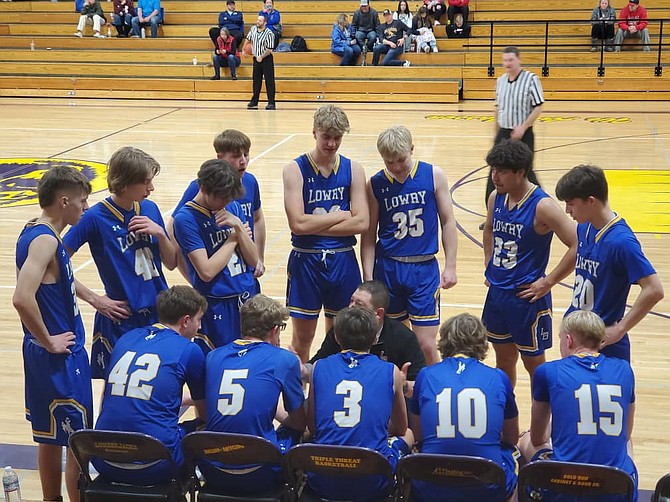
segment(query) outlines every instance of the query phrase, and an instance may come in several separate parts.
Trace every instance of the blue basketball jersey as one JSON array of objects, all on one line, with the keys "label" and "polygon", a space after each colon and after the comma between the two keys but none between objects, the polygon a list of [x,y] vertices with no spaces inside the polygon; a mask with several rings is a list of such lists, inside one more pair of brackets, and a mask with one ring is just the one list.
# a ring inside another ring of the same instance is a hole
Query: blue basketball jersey
[{"label": "blue basketball jersey", "polygon": [[205,359],[203,352],[198,346],[164,325],[159,323],[130,331],[118,340],[112,352],[100,415],[95,429],[138,432],[154,436],[166,445],[173,453],[178,464],[182,461],[180,445],[182,433],[178,424],[184,382],[186,383],[194,400],[204,399]]},{"label": "blue basketball jersey", "polygon": [[[322,175],[309,153],[302,155],[295,160],[299,167],[303,180],[303,201],[305,214],[323,214],[340,210],[347,211],[351,210],[350,199],[350,188],[352,180],[351,160],[338,154],[334,169],[327,178]],[[330,237],[315,235],[296,235],[292,233],[292,243],[294,247],[305,249],[333,249],[350,247],[356,244],[355,236]]]},{"label": "blue basketball jersey", "polygon": [[207,430],[221,432],[242,433],[264,437],[279,446],[273,423],[276,412],[278,400],[281,393],[286,411],[290,412],[302,406],[304,401],[299,360],[294,354],[265,342],[258,342],[239,339],[209,353],[206,362],[206,382]]},{"label": "blue basketball jersey", "polygon": [[[75,335],[74,344],[70,348],[71,352],[78,352],[84,348],[85,332],[76,297],[73,269],[67,252],[60,235],[50,224],[43,222],[31,221],[24,227],[17,241],[16,248],[16,267],[20,270],[27,259],[30,245],[34,239],[42,235],[50,235],[59,240],[55,256],[58,262],[59,278],[57,282],[47,284],[41,283],[38,288],[35,297],[40,310],[41,317],[50,335],[57,335],[69,331]],[[24,340],[35,339],[23,323]]]},{"label": "blue basketball jersey", "polygon": [[433,176],[433,165],[424,162],[416,161],[406,180],[402,183],[396,180],[385,170],[381,170],[371,177],[372,192],[377,201],[379,208],[378,240],[376,250],[376,257],[398,257],[432,255],[438,252],[439,221]]},{"label": "blue basketball jersey", "polygon": [[[228,263],[216,277],[209,282],[205,282],[200,278],[188,257],[189,253],[199,249],[205,249],[209,258],[226,242],[233,229],[229,227],[222,228],[217,226],[214,214],[207,208],[192,200],[187,202],[174,216],[174,229],[175,237],[184,256],[189,273],[189,279],[193,287],[205,296],[216,298],[223,298],[239,295],[246,291],[252,291],[255,286],[253,275],[248,270],[243,258],[237,248],[231,257]],[[237,216],[243,223],[247,221],[238,202],[233,201],[226,206],[226,210]]]},{"label": "blue basketball jersey", "polygon": [[549,403],[552,411],[552,443],[554,460],[608,465],[620,468],[629,473],[635,473],[635,467],[627,451],[627,431],[629,415],[629,407],[635,400],[633,371],[628,362],[598,354],[594,356],[586,355],[573,355],[566,358],[546,363],[537,368],[532,385],[533,400]]},{"label": "blue basketball jersey", "polygon": [[391,460],[392,456],[388,443],[388,427],[393,403],[394,365],[384,361],[372,354],[344,351],[318,361],[314,367],[312,380],[314,388],[315,443],[323,444],[366,447],[377,451]]},{"label": "blue basketball jersey", "polygon": [[127,211],[116,205],[109,196],[86,211],[78,224],[70,228],[63,240],[68,249],[75,253],[84,243],[88,244],[107,294],[111,299],[128,301],[131,311],[135,312],[155,305],[156,296],[168,286],[163,274],[158,240],[154,236],[128,231],[128,225],[132,217],[136,215],[146,216],[165,229],[163,219],[157,205],[152,201],[145,199],[139,203],[135,202],[132,210]]},{"label": "blue basketball jersey", "polygon": [[423,435],[422,453],[478,456],[492,460],[502,466],[501,440],[504,420],[518,417],[518,411],[512,387],[509,379],[503,371],[489,367],[476,359],[460,355],[456,355],[421,370],[416,378],[411,407],[412,414],[420,415]]},{"label": "blue basketball jersey", "polygon": [[[250,173],[245,171],[242,177],[241,181],[244,188],[244,195],[240,198],[236,200],[240,205],[243,212],[247,219],[253,234],[254,230],[254,213],[261,208],[261,201],[258,180]],[[174,216],[181,207],[189,201],[195,198],[199,191],[197,180],[193,180],[186,189],[181,199],[172,212]]]},{"label": "blue basketball jersey", "polygon": [[577,225],[578,241],[577,258],[572,302],[566,313],[567,314],[575,310],[591,310],[602,318],[606,326],[616,323],[623,317],[630,286],[643,278],[655,273],[654,268],[644,255],[639,242],[625,220],[618,216],[599,231],[587,223]]},{"label": "blue basketball jersey", "polygon": [[504,289],[514,289],[521,285],[530,284],[544,275],[548,263],[553,232],[542,235],[535,232],[534,223],[537,204],[549,195],[536,185],[518,202],[510,208],[507,194],[496,194],[494,202],[493,223],[493,252],[490,260],[486,267],[485,276],[491,285]]}]

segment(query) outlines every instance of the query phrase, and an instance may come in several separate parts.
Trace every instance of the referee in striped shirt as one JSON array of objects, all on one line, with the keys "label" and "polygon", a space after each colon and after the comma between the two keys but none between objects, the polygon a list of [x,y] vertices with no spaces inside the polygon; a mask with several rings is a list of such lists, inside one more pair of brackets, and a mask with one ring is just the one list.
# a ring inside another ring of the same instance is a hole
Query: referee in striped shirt
[{"label": "referee in striped shirt", "polygon": [[[502,55],[502,64],[506,74],[497,79],[495,104],[496,108],[495,133],[494,145],[505,139],[520,140],[527,144],[532,152],[534,152],[534,135],[532,126],[541,113],[544,100],[542,87],[540,81],[536,75],[522,68],[518,47],[511,46],[504,49]],[[489,196],[495,188],[489,171],[485,201],[488,202]],[[539,185],[536,174],[531,170],[528,174],[528,179],[533,183]]]},{"label": "referee in striped shirt", "polygon": [[251,43],[253,58],[253,95],[247,106],[248,109],[257,109],[262,85],[263,78],[265,78],[266,89],[268,100],[266,110],[276,110],[275,97],[275,77],[273,55],[272,53],[274,45],[274,33],[267,26],[267,18],[259,14],[256,25],[252,27],[247,36],[247,40]]}]

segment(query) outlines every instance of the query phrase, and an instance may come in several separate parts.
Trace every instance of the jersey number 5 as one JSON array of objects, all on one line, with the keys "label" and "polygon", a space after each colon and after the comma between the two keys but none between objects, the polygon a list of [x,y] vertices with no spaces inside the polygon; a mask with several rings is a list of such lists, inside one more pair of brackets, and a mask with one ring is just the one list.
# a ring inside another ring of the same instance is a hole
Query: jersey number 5
[{"label": "jersey number 5", "polygon": [[242,411],[245,393],[244,387],[239,383],[233,382],[236,380],[246,380],[248,376],[248,369],[239,369],[235,370],[224,370],[220,383],[219,396],[230,396],[219,398],[217,402],[217,409],[222,416],[232,416]]}]

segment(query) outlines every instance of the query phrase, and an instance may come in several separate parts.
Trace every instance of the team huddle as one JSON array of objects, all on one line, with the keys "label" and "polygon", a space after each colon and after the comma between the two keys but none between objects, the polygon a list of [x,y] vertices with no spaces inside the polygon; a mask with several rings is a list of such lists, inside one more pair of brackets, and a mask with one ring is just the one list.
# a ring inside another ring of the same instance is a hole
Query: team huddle
[{"label": "team huddle", "polygon": [[[362,166],[337,152],[350,124],[342,108],[326,104],[314,114],[315,148],[289,163],[283,170],[284,204],[293,243],[287,266],[286,307],[261,293],[258,278],[264,274],[266,229],[257,179],[247,171],[251,141],[241,131],[225,130],[214,141],[217,158],[204,162],[166,223],[150,195],[161,166],[149,154],[132,147],[121,148],[109,159],[107,179],[110,196],[89,208],[90,181],[78,170],[60,166],[46,172],[37,186],[42,215],[26,224],[16,246],[17,284],[13,301],[23,324],[26,410],[38,448],[38,464],[44,500],[61,500],[61,451],[73,431],[93,427],[91,377],[106,381],[96,429],[149,433],[168,446],[177,465],[184,464],[180,441],[190,429],[178,424],[182,404],[194,405],[200,426],[209,431],[253,434],[270,440],[285,452],[307,436],[315,443],[367,447],[382,453],[393,465],[411,451],[485,457],[498,463],[506,473],[507,497],[514,496],[520,454],[526,462],[541,458],[610,465],[624,469],[637,483],[637,472],[626,447],[632,432],[635,394],[628,333],[663,297],[662,285],[628,224],[609,207],[607,182],[602,169],[584,164],[571,169],[557,182],[556,197],[567,205],[565,213],[543,189],[529,180],[534,154],[523,141],[505,140],[496,144],[486,156],[495,190],[490,196],[483,237],[488,291],[481,320],[465,313],[440,324],[440,290],[456,286],[457,230],[447,178],[442,169],[413,158],[414,143],[409,129],[399,125],[380,132],[376,145],[385,167],[366,181]],[[213,462],[198,465],[208,484],[237,495],[261,492],[281,481],[279,471],[262,468],[239,474]],[[326,499],[357,500],[375,498],[388,488],[385,481],[371,476],[351,485],[316,475],[308,477],[309,488]],[[575,272],[572,301],[559,333],[562,360],[545,362],[545,351],[552,346],[552,286]],[[171,475],[164,462],[133,470],[94,460],[98,473],[114,481],[133,484],[162,483]],[[514,392],[519,354],[532,382],[531,431],[519,439],[518,412]],[[106,292],[101,296],[75,279],[69,257],[87,243]],[[412,489],[417,500],[463,500],[459,491],[416,481]],[[90,360],[84,347],[84,329],[76,298],[96,309]],[[70,500],[78,500],[78,466],[69,453],[65,479]],[[328,334],[320,350],[310,359],[311,347],[322,308]],[[546,272],[554,233],[567,248],[553,270]],[[168,286],[162,268],[179,269],[191,286]],[[279,336],[290,316],[293,330],[290,350],[279,348]],[[497,369],[482,364],[490,341],[495,351]],[[642,290],[627,313],[626,301],[632,283]],[[360,266],[354,249],[360,234]],[[436,260],[441,245],[445,261]]]}]

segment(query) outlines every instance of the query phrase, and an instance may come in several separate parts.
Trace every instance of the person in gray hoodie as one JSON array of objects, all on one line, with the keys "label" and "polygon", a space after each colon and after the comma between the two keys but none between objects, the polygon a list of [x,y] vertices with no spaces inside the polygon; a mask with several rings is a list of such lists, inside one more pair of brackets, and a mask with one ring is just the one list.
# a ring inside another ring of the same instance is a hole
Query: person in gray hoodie
[{"label": "person in gray hoodie", "polygon": [[380,22],[378,12],[369,6],[369,0],[360,0],[360,8],[354,12],[352,24],[356,39],[361,48],[364,59],[368,50],[372,51],[374,44],[377,39]]},{"label": "person in gray hoodie", "polygon": [[592,26],[591,33],[591,52],[597,51],[601,44],[600,40],[605,40],[606,44],[606,50],[610,52],[614,50],[613,44],[614,38],[614,25],[616,18],[616,11],[611,5],[609,0],[599,0],[598,5],[592,10],[591,21]]}]

